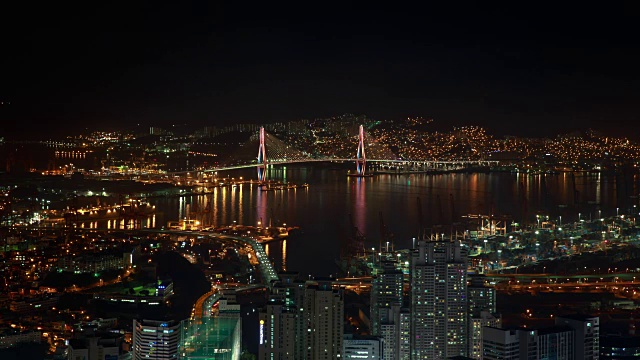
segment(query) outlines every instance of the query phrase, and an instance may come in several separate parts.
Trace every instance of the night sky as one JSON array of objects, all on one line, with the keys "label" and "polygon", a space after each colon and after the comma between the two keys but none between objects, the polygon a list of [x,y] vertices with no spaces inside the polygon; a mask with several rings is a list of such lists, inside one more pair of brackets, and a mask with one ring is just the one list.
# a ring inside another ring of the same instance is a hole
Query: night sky
[{"label": "night sky", "polygon": [[412,7],[399,3],[298,2],[283,6],[277,2],[236,2],[232,5],[209,1],[189,5],[128,2],[83,3],[85,8],[52,1],[46,8],[32,2],[17,8],[4,4],[1,13],[0,90],[0,118],[3,136],[40,138],[83,129],[106,129],[186,124],[192,128],[247,122],[262,123],[356,113],[379,119],[400,119],[411,115],[435,119],[435,126],[482,125],[497,134],[540,136],[590,127],[639,139],[640,62],[637,9],[621,5],[605,8],[543,6],[513,7],[455,4],[451,8],[422,6]]}]

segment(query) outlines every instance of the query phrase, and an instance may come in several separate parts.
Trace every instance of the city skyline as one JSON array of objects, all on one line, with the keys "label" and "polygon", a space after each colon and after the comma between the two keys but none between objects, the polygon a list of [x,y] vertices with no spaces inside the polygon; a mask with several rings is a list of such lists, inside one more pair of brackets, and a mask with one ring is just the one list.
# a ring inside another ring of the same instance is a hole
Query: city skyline
[{"label": "city skyline", "polygon": [[139,2],[4,4],[0,13],[0,255],[0,359],[290,360],[369,359],[373,360],[502,359],[608,360],[640,357],[640,171],[640,52],[636,37],[637,12],[628,5],[523,4],[367,3],[206,2],[172,3]]},{"label": "city skyline", "polygon": [[141,3],[124,9],[106,4],[80,17],[63,5],[27,10],[16,5],[7,12],[26,25],[20,30],[5,24],[10,35],[4,44],[7,55],[0,62],[4,70],[0,96],[4,134],[52,134],[67,128],[114,127],[136,124],[161,127],[184,123],[196,127],[251,122],[265,123],[331,116],[342,113],[364,113],[374,118],[396,120],[415,115],[435,119],[435,124],[485,126],[501,134],[541,136],[591,127],[616,135],[633,133],[638,130],[635,99],[639,91],[638,53],[632,34],[633,14],[622,7],[605,9],[563,7],[528,9],[469,6],[460,10],[437,6],[380,9],[350,3],[339,7],[328,5],[305,11],[285,5],[241,8],[229,4],[180,6]]}]

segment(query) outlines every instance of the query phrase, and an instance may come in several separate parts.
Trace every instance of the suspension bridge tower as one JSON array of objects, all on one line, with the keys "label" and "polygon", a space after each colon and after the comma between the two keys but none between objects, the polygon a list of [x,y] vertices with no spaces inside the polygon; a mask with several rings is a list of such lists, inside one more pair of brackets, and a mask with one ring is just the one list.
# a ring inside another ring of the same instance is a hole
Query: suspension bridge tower
[{"label": "suspension bridge tower", "polygon": [[261,127],[260,130],[259,139],[260,143],[259,144],[259,148],[257,160],[257,170],[258,180],[263,183],[266,181],[267,160],[266,155],[265,140],[264,131],[264,127]]},{"label": "suspension bridge tower", "polygon": [[357,149],[357,154],[355,162],[356,164],[356,173],[351,176],[364,177],[372,175],[366,174],[366,157],[364,143],[364,130],[362,124],[359,127],[359,141]]}]

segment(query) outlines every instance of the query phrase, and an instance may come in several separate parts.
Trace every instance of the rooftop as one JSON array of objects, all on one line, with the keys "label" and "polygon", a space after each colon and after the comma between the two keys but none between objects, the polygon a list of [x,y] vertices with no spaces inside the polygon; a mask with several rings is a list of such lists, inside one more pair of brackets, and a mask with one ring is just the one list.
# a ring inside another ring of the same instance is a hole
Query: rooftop
[{"label": "rooftop", "polygon": [[558,316],[558,318],[562,318],[574,320],[583,321],[590,321],[598,318],[598,316],[596,316],[585,314],[570,314],[572,315],[568,315]]}]

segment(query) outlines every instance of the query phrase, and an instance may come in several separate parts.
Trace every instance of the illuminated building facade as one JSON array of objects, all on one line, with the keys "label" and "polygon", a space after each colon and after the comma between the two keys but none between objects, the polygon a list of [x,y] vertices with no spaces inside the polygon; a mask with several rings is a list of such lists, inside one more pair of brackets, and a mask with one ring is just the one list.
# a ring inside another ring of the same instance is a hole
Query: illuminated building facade
[{"label": "illuminated building facade", "polygon": [[393,305],[389,308],[385,308],[381,309],[380,314],[381,323],[380,324],[380,336],[384,342],[384,356],[385,360],[410,360],[411,351],[410,350],[410,335],[411,329],[410,325],[411,315],[409,309],[404,309],[397,305]]},{"label": "illuminated building facade", "polygon": [[381,270],[374,278],[372,282],[371,299],[371,317],[372,335],[380,336],[381,313],[385,308],[389,308],[393,305],[401,306],[403,299],[403,275],[402,271],[396,269],[396,262],[384,261],[381,265]]},{"label": "illuminated building facade", "polygon": [[579,359],[575,357],[575,331],[567,326],[555,326],[553,327],[536,330],[532,329],[504,329],[489,327],[485,327],[483,331],[483,359],[490,360],[546,359],[565,360]]},{"label": "illuminated building facade", "polygon": [[599,317],[587,315],[569,315],[567,316],[557,316],[555,322],[557,326],[567,326],[574,330],[575,334],[575,359],[596,360],[600,358],[600,325]]},{"label": "illuminated building facade", "polygon": [[421,240],[418,244],[418,250],[412,254],[411,273],[411,339],[412,359],[442,359],[455,356],[466,356],[468,349],[467,284],[466,280],[467,264],[467,254],[461,247],[459,242],[439,241],[427,241]]},{"label": "illuminated building facade", "polygon": [[468,314],[469,318],[468,322],[469,330],[468,357],[475,359],[482,359],[482,343],[482,331],[485,326],[501,328],[502,321],[500,315],[496,314],[496,293],[495,288],[485,285],[485,276],[471,276],[470,283],[467,289],[468,297]]},{"label": "illuminated building facade", "polygon": [[133,359],[138,360],[151,359],[166,360],[178,358],[178,349],[181,328],[180,323],[171,321],[137,320],[133,320]]},{"label": "illuminated building facade", "polygon": [[343,326],[344,318],[344,301],[342,291],[333,289],[331,279],[317,281],[317,284],[309,285],[305,288],[304,307],[303,314],[305,323],[307,327],[305,340],[307,351],[306,359],[311,360],[327,360],[341,358],[342,347],[344,330]]},{"label": "illuminated building facade", "polygon": [[180,359],[190,360],[203,359],[228,360],[239,360],[241,355],[241,322],[240,317],[229,316],[205,317],[201,319],[189,320],[184,320],[181,324],[181,328],[180,341],[178,349]]},{"label": "illuminated building facade", "polygon": [[258,348],[259,352],[258,359],[263,360],[268,360],[272,359],[277,360],[294,359],[296,339],[295,327],[297,316],[296,310],[288,307],[283,303],[276,301],[270,301],[259,315],[259,337]]},{"label": "illuminated building facade", "polygon": [[387,359],[383,352],[384,348],[382,343],[384,342],[381,338],[373,336],[355,336],[350,334],[344,336],[342,356],[344,359],[355,360],[359,359],[362,360],[378,360]]}]

